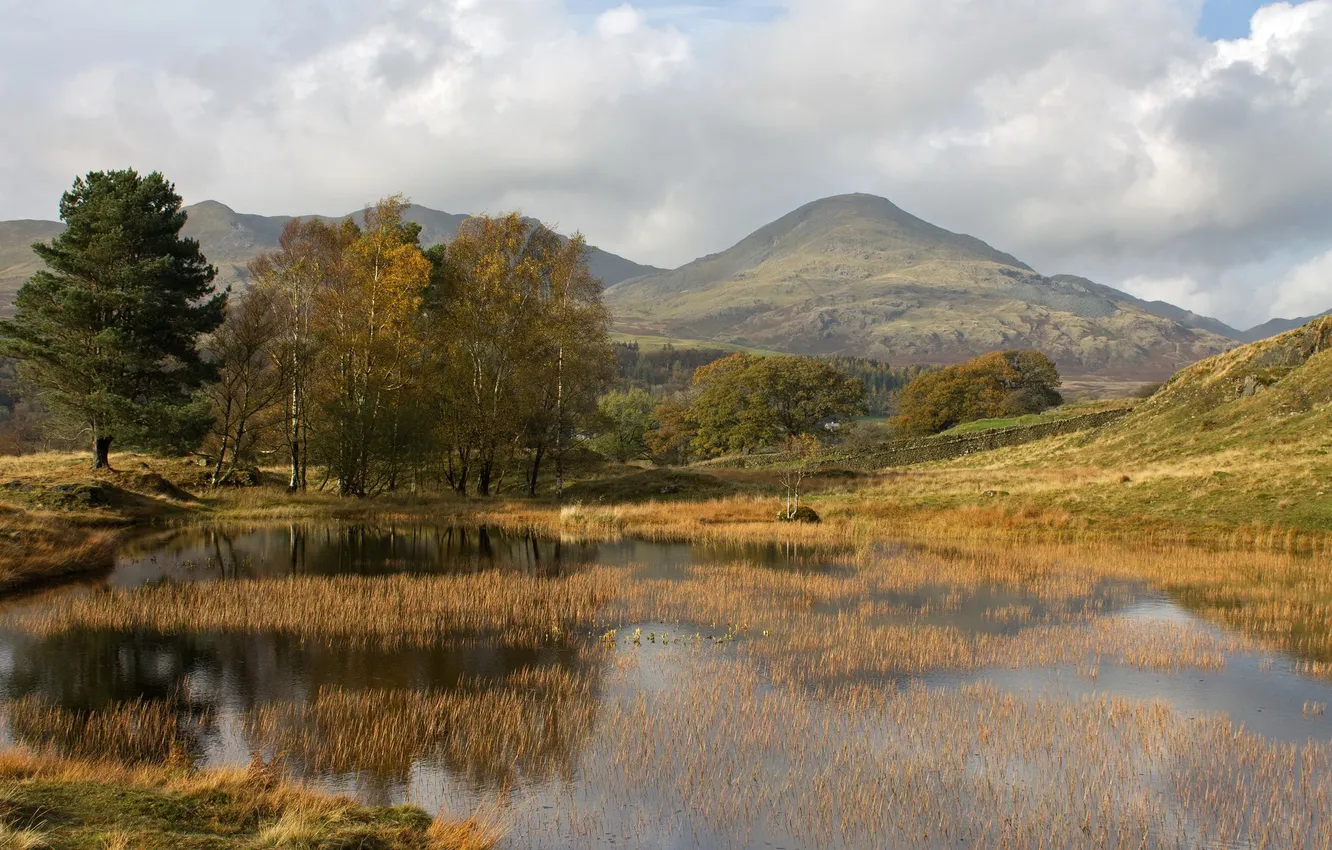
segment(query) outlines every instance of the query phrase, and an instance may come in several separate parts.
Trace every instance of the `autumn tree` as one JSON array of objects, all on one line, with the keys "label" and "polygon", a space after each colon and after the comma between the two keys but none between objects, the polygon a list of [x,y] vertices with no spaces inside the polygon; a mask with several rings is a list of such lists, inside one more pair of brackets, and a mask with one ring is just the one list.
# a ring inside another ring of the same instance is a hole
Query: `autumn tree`
[{"label": "autumn tree", "polygon": [[329,474],[337,480],[340,495],[367,496],[394,487],[403,447],[416,438],[406,433],[413,390],[421,376],[420,307],[432,270],[418,243],[420,226],[404,220],[407,201],[394,195],[366,211],[363,232],[345,248],[341,269],[316,296],[310,329],[321,353],[317,378],[309,391],[321,414],[321,441]]},{"label": "autumn tree", "polygon": [[962,423],[981,419],[1016,416],[1039,412],[1063,402],[1057,390],[1060,380],[1056,367],[1045,355],[1035,351],[1007,351],[990,353],[919,377],[908,385],[902,396],[900,415],[893,421],[902,433],[923,435],[941,432]]},{"label": "autumn tree", "polygon": [[864,413],[865,388],[862,382],[839,373],[831,364],[811,358],[791,356],[762,357],[745,354],[736,354],[697,369],[694,379],[697,394],[691,402],[689,418],[696,430],[692,442],[693,448],[707,457],[733,452],[750,452],[789,438],[818,433],[826,423]]},{"label": "autumn tree", "polygon": [[284,424],[290,467],[289,490],[304,490],[308,483],[311,418],[310,386],[316,371],[320,350],[314,329],[316,309],[326,291],[343,286],[346,272],[345,255],[350,245],[361,236],[359,229],[349,220],[333,223],[311,218],[290,220],[284,227],[277,250],[260,255],[248,267],[252,287],[267,290],[280,327],[279,337],[273,347],[287,380]]},{"label": "autumn tree", "polygon": [[544,455],[552,454],[555,468],[555,498],[563,496],[565,454],[577,425],[597,413],[599,395],[612,379],[614,356],[607,337],[610,318],[602,299],[602,283],[588,270],[589,250],[581,233],[564,240],[545,226],[535,225],[528,246],[541,265],[543,307],[528,385],[537,391],[526,417],[530,463],[528,467],[528,491],[535,496]]},{"label": "autumn tree", "polygon": [[223,325],[204,343],[205,356],[216,366],[218,378],[205,389],[213,404],[213,435],[216,453],[212,481],[215,487],[229,479],[239,467],[253,462],[256,445],[283,421],[282,408],[290,380],[280,348],[283,331],[282,315],[275,302],[276,292],[263,287],[253,287],[241,299],[233,299]]},{"label": "autumn tree", "polygon": [[67,226],[50,244],[36,243],[32,249],[46,265],[19,290],[14,318],[0,323],[0,353],[20,361],[20,377],[39,389],[42,401],[60,416],[82,428],[91,438],[94,468],[107,468],[112,441],[183,451],[199,442],[208,426],[208,408],[195,395],[214,370],[199,354],[198,340],[222,323],[227,296],[214,290],[215,270],[205,259],[196,240],[180,236],[187,217],[173,185],[160,172],[142,176],[132,170],[93,172],[76,180],[60,201],[60,216]]},{"label": "autumn tree", "polygon": [[595,409],[595,400],[611,371],[611,354],[606,338],[608,317],[601,302],[601,285],[587,270],[587,248],[579,236],[567,241],[516,214],[496,218],[478,217],[466,221],[452,244],[429,252],[434,269],[427,306],[435,385],[440,388],[439,419],[446,456],[444,477],[457,492],[465,494],[474,482],[478,494],[487,495],[499,486],[505,470],[524,447],[530,454],[528,488],[534,492],[543,457],[553,453],[558,472],[574,421]]},{"label": "autumn tree", "polygon": [[645,440],[649,453],[656,462],[680,465],[688,464],[693,458],[693,443],[698,431],[698,425],[692,418],[692,406],[688,397],[683,393],[666,399],[658,404],[653,414],[656,425],[646,433]]}]

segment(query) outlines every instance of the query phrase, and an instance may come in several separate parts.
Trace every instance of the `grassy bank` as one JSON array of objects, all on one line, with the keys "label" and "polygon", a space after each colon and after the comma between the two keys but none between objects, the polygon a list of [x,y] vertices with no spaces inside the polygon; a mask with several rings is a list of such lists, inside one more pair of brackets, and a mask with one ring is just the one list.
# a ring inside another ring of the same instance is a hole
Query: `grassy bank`
[{"label": "grassy bank", "polygon": [[283,782],[264,769],[199,772],[167,767],[127,767],[111,763],[68,760],[9,751],[0,753],[0,846],[20,850],[244,850],[251,848],[377,848],[381,850],[478,850],[493,846],[495,836],[477,824],[434,820],[422,811],[410,807],[376,808],[358,806],[346,799],[324,796]]}]

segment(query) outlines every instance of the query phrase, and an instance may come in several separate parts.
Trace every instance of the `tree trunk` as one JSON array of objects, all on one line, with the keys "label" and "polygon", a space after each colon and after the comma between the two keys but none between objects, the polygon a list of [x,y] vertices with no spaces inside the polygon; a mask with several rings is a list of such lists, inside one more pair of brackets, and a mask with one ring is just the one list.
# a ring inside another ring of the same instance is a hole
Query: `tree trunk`
[{"label": "tree trunk", "polygon": [[289,405],[289,428],[291,471],[288,492],[294,493],[303,488],[301,440],[301,433],[302,417],[299,378],[294,371],[299,365],[294,358],[293,363],[292,390]]},{"label": "tree trunk", "polygon": [[556,467],[555,484],[555,499],[562,502],[564,489],[563,444],[563,368],[564,357],[563,345],[561,344],[558,350],[557,373],[556,406],[555,463]]},{"label": "tree trunk", "polygon": [[111,469],[109,461],[109,451],[113,438],[104,436],[98,436],[94,438],[93,455],[94,462],[93,469]]},{"label": "tree trunk", "polygon": [[532,466],[530,468],[528,479],[528,486],[529,496],[535,497],[537,493],[540,469],[545,450],[544,446],[538,446],[535,450]]}]

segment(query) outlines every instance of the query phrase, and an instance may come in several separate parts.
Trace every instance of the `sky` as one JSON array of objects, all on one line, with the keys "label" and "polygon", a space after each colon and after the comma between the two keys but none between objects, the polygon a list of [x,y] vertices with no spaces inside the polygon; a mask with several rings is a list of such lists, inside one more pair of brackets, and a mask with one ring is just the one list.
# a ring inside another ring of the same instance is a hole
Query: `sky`
[{"label": "sky", "polygon": [[0,0],[0,218],[55,218],[59,196],[78,173],[121,166],[163,171],[189,202],[215,198],[244,213],[341,214],[396,191],[437,210],[474,213],[521,210],[638,262],[672,267],[727,246],[811,199],[852,191],[875,193],[940,226],[977,236],[1048,274],[1076,274],[1247,327],[1275,316],[1303,316],[1332,307],[1332,0],[1261,4],[1250,0],[445,0],[126,0]]}]

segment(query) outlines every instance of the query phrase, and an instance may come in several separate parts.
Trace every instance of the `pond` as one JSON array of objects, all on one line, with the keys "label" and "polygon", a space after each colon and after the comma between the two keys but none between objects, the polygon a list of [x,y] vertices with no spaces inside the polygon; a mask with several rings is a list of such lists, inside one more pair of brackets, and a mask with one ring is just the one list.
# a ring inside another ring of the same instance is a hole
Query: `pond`
[{"label": "pond", "polygon": [[[181,529],[127,543],[106,575],[11,602],[0,633],[0,686],[7,742],[78,749],[93,740],[163,756],[179,746],[204,765],[245,764],[259,754],[322,786],[373,803],[407,802],[464,817],[480,809],[506,825],[506,847],[768,847],[979,846],[1043,835],[1050,846],[1133,843],[1215,846],[1258,839],[1264,824],[1289,814],[1286,846],[1322,846],[1332,783],[1330,683],[1299,673],[1298,659],[1258,649],[1248,639],[1205,622],[1142,582],[1092,574],[1054,581],[1005,580],[990,567],[960,576],[956,559],[884,541],[858,554],[780,545],[556,541],[496,529],[327,525]],[[372,623],[322,623],[315,609],[293,619],[280,611],[281,582],[326,583],[340,594],[349,575],[396,594],[380,612],[423,605],[440,632],[399,641]],[[580,593],[592,586],[597,609],[534,635],[515,626],[530,602],[548,593]],[[197,628],[165,627],[179,598],[203,608]],[[495,627],[463,628],[479,610]]]}]

